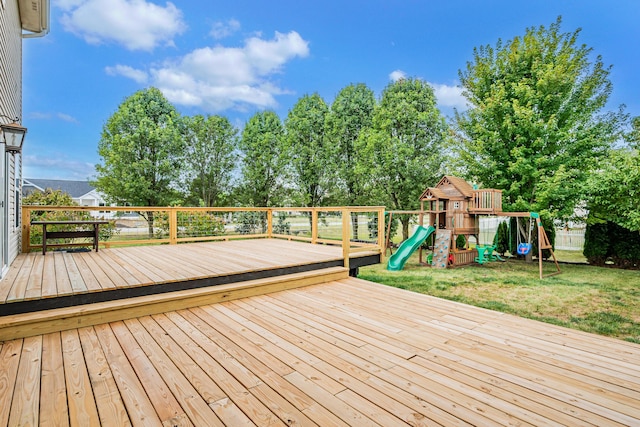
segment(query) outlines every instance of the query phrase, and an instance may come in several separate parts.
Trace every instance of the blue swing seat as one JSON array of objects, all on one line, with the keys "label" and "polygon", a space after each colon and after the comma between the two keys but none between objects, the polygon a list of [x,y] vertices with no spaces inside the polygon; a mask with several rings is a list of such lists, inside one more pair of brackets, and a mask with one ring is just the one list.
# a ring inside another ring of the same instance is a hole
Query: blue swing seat
[{"label": "blue swing seat", "polygon": [[533,246],[529,243],[519,243],[517,249],[517,253],[520,255],[527,255],[530,251],[532,247]]}]

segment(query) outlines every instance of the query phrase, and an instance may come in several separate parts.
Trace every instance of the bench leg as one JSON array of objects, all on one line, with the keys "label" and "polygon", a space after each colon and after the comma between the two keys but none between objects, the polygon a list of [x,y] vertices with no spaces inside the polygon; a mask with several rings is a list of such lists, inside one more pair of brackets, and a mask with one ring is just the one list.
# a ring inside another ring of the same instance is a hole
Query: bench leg
[{"label": "bench leg", "polygon": [[46,246],[47,236],[46,225],[47,224],[43,225],[42,245],[42,252],[44,256],[46,253]]}]

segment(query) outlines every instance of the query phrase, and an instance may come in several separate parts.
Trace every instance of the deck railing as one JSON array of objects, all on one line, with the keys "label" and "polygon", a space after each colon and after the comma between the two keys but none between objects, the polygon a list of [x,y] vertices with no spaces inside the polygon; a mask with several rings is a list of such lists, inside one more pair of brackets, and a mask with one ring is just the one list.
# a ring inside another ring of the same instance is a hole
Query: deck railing
[{"label": "deck railing", "polygon": [[[123,207],[47,206],[23,205],[22,210],[22,252],[28,252],[42,248],[42,226],[30,225],[33,220],[65,220],[108,219],[109,224],[100,228],[100,246],[104,247],[158,244],[174,244],[192,242],[239,239],[276,238],[322,244],[342,246],[345,267],[349,267],[349,254],[372,251],[383,255],[384,235],[384,207],[351,206],[347,207],[281,207],[276,208],[230,207]],[[46,246],[59,247],[87,246],[85,242],[60,241]],[[53,230],[53,225],[46,230]]]},{"label": "deck railing", "polygon": [[473,212],[486,212],[493,213],[502,211],[502,191],[494,189],[481,189],[479,190],[474,190],[472,198],[470,203],[469,210]]}]

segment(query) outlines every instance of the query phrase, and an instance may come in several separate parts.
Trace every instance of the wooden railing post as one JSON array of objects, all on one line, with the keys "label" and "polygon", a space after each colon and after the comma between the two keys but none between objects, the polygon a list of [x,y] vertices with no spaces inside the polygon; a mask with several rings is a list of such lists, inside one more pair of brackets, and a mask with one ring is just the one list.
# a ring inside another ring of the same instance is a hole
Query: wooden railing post
[{"label": "wooden railing post", "polygon": [[381,262],[383,262],[384,257],[386,254],[386,247],[385,224],[385,208],[378,208],[378,241],[377,243],[380,250],[381,258]]},{"label": "wooden railing post", "polygon": [[312,245],[317,243],[318,235],[318,212],[315,208],[311,208],[312,227],[311,234],[311,241]]},{"label": "wooden railing post", "polygon": [[273,234],[273,209],[269,208],[267,212],[267,232],[268,238],[272,238]]},{"label": "wooden railing post", "polygon": [[28,253],[30,244],[30,233],[31,223],[30,225],[31,217],[31,209],[23,206],[21,212],[22,234],[22,253]]},{"label": "wooden railing post", "polygon": [[344,264],[345,268],[349,269],[349,264],[350,242],[350,211],[347,209],[342,209],[342,245]]},{"label": "wooden railing post", "polygon": [[174,207],[169,209],[169,236],[170,244],[177,244],[177,239],[178,235],[177,230],[178,230],[177,221],[177,208]]}]

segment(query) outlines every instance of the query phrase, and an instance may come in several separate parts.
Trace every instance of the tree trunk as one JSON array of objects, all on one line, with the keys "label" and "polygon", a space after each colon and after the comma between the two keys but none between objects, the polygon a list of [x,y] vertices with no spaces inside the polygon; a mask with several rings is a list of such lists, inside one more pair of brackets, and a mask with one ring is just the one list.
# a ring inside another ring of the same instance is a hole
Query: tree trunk
[{"label": "tree trunk", "polygon": [[149,239],[153,239],[154,237],[154,213],[151,211],[149,211],[147,216],[148,228]]},{"label": "tree trunk", "polygon": [[309,226],[309,231],[311,235],[313,232],[313,217],[311,212],[305,212],[305,216],[306,214],[308,216]]},{"label": "tree trunk", "polygon": [[408,239],[409,237],[409,225],[410,219],[408,215],[402,215],[400,219],[402,224],[402,229],[403,241]]}]

